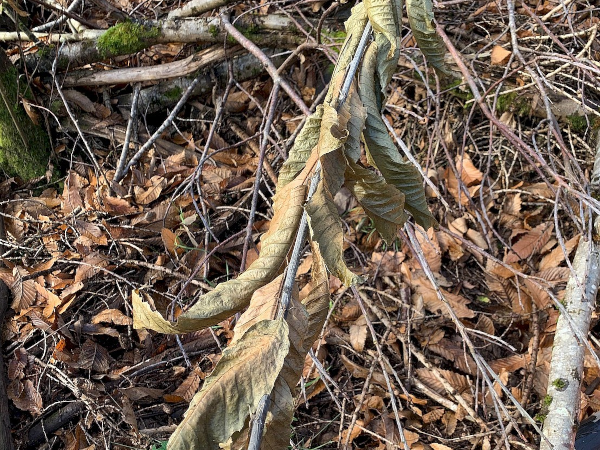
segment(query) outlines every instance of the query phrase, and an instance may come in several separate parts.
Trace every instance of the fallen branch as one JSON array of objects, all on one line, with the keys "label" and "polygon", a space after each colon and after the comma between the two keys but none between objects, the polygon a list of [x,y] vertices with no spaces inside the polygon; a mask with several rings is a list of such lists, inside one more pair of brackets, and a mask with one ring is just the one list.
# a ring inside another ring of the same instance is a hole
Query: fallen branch
[{"label": "fallen branch", "polygon": [[196,53],[182,60],[148,67],[135,67],[111,70],[109,71],[103,70],[92,72],[88,70],[83,71],[71,72],[65,77],[63,83],[63,87],[84,86],[92,86],[122,84],[159,80],[186,76],[204,68],[210,67],[221,62],[228,56],[234,56],[242,53],[242,47],[226,49],[221,45],[217,45]]},{"label": "fallen branch", "polygon": [[[573,268],[565,293],[566,310],[570,318],[570,323],[563,313],[559,316],[555,336],[546,398],[551,401],[548,413],[544,422],[543,433],[548,439],[542,442],[540,450],[548,450],[555,448],[573,448],[580,407],[580,385],[583,378],[583,365],[586,348],[585,343],[580,342],[576,335],[588,336],[592,312],[595,310],[595,301],[600,283],[600,247],[598,240],[600,233],[600,215],[595,219],[590,239],[581,238],[572,264]],[[600,141],[596,147],[596,159],[593,173],[600,171]],[[593,181],[598,179],[592,176]]]},{"label": "fallen branch", "polygon": [[[176,78],[142,90],[140,94],[138,109],[148,115],[174,106],[180,98],[174,92],[184,93],[193,81],[188,77]],[[220,64],[212,67],[210,73],[199,75],[201,79],[193,90],[191,96],[202,96],[211,92],[216,82],[221,85],[226,84],[228,79],[228,62],[224,61]],[[254,56],[249,54],[233,58],[233,70],[235,78],[239,83],[253,78],[264,71],[263,64]],[[128,118],[133,93],[117,96],[118,103],[122,110],[124,117]],[[273,60],[273,64],[279,65],[283,60],[283,56],[273,56],[281,51],[277,49],[266,49],[262,51]]]},{"label": "fallen branch", "polygon": [[[108,30],[86,30],[80,33],[59,34],[51,33],[32,33],[35,38],[44,40],[49,44],[63,43],[62,48],[33,54],[25,57],[25,63],[30,70],[50,72],[54,58],[58,58],[57,68],[60,70],[82,66],[107,59],[132,53],[128,46],[115,46],[115,48],[101,50],[98,46],[99,39]],[[220,44],[227,43],[227,34],[218,17],[206,18],[181,19],[146,21],[141,24],[146,31],[139,36],[135,51],[139,51],[157,44],[173,43]],[[246,15],[236,20],[236,27],[243,32],[252,35],[253,42],[262,47],[287,47],[294,48],[306,41],[305,36],[296,31],[294,21],[285,16],[273,14],[266,16]],[[17,41],[31,40],[22,33],[10,32],[0,32],[0,42]],[[114,28],[124,24],[117,24]]]}]

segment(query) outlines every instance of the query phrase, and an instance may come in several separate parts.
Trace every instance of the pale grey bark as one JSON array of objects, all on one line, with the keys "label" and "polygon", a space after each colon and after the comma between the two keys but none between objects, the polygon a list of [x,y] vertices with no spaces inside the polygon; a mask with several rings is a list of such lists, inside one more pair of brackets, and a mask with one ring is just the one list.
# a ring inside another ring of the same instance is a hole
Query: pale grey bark
[{"label": "pale grey bark", "polygon": [[[544,424],[541,450],[560,449],[571,449],[574,445],[580,407],[581,386],[586,348],[586,342],[580,341],[587,338],[592,314],[596,304],[596,297],[600,283],[600,247],[598,240],[600,233],[600,217],[596,217],[591,239],[581,238],[572,265],[573,271],[568,282],[564,300],[566,313],[561,314],[558,320],[554,341],[546,401],[550,403]],[[600,151],[600,144],[596,150],[596,170]]]}]

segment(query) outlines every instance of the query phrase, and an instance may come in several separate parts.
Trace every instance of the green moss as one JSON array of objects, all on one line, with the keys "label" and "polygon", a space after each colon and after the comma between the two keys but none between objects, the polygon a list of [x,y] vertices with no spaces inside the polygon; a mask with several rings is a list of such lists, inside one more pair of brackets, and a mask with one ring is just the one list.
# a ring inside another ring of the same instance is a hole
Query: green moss
[{"label": "green moss", "polygon": [[50,145],[47,135],[42,127],[36,125],[29,119],[20,103],[18,91],[21,87],[20,97],[25,97],[26,86],[18,83],[18,72],[10,63],[4,54],[0,52],[0,88],[8,104],[7,106],[4,101],[0,101],[0,168],[12,176],[16,175],[25,180],[30,180],[45,174],[49,156]]},{"label": "green moss", "polygon": [[565,380],[561,378],[557,378],[551,383],[553,387],[554,387],[558,390],[562,390],[566,388],[568,386],[568,382]]},{"label": "green moss", "polygon": [[544,398],[542,403],[543,407],[549,407],[553,400],[552,396],[548,395],[547,394]]},{"label": "green moss", "polygon": [[588,124],[586,117],[579,115],[575,114],[567,116],[567,120],[568,120],[570,125],[573,132],[578,133],[583,133],[587,130]]},{"label": "green moss", "polygon": [[179,100],[182,96],[182,88],[179,86],[174,86],[174,87],[166,91],[164,94],[168,99],[175,100]]},{"label": "green moss", "polygon": [[512,112],[520,116],[528,116],[531,112],[531,106],[527,98],[521,96],[516,92],[509,92],[511,93],[499,95],[496,104],[496,108],[497,112],[501,114],[505,112]]},{"label": "green moss", "polygon": [[160,34],[160,30],[155,27],[149,27],[131,22],[122,22],[110,28],[98,38],[97,47],[101,55],[105,57],[135,53],[151,45],[153,40],[157,38]]},{"label": "green moss", "polygon": [[239,29],[246,38],[251,39],[259,32],[260,28],[259,26],[254,24],[251,24],[245,28]]},{"label": "green moss", "polygon": [[537,414],[534,418],[535,421],[541,423],[543,423],[545,420],[547,415],[545,414]]},{"label": "green moss", "polygon": [[219,28],[215,25],[210,25],[208,29],[209,32],[213,38],[217,38],[219,34]]}]

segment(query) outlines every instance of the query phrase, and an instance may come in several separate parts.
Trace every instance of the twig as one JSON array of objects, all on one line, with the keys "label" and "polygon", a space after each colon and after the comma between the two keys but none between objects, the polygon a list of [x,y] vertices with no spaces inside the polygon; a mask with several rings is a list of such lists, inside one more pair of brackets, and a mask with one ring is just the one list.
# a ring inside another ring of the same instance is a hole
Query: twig
[{"label": "twig", "polygon": [[[289,263],[286,268],[282,290],[280,304],[277,313],[277,318],[286,318],[292,296],[293,288],[302,253],[306,233],[308,225],[308,214],[304,211],[300,222]],[[366,24],[360,43],[346,73],[343,85],[338,97],[338,101],[336,107],[338,110],[343,106],[366,47],[367,42],[372,30],[370,23]],[[264,421],[256,420],[252,425],[250,442],[255,444],[249,446],[248,450],[259,450],[264,427]],[[307,198],[308,201],[316,191],[320,178],[320,162],[316,163],[315,172],[312,178]],[[307,107],[304,105],[307,110],[306,115],[311,114]]]},{"label": "twig", "polygon": [[137,83],[134,88],[134,92],[129,119],[126,130],[125,139],[119,161],[118,166],[115,173],[114,178],[121,179],[125,170],[126,161],[130,143],[131,135],[134,125],[137,121],[137,106],[139,98],[141,88],[141,84]]},{"label": "twig", "polygon": [[310,111],[302,99],[286,80],[279,75],[276,68],[268,57],[262,52],[260,48],[247,38],[238,30],[233,26],[225,14],[221,14],[221,20],[226,31],[241,45],[262,62],[275,84],[280,84],[282,88],[306,116],[310,115]]},{"label": "twig", "polygon": [[275,84],[271,93],[271,102],[267,118],[264,125],[257,166],[250,211],[243,248],[241,266],[240,271],[243,271],[245,267],[249,244],[252,234],[258,201],[260,188],[260,184],[262,179],[262,171],[265,158],[266,148],[271,127],[274,119],[280,86],[279,84]]},{"label": "twig", "polygon": [[163,133],[165,129],[169,127],[176,116],[187,101],[201,77],[196,77],[187,89],[179,101],[175,106],[169,115],[161,125],[144,145],[136,153],[124,169],[123,173],[119,174],[119,178],[115,175],[114,181],[119,183],[132,166],[136,165],[145,153]]}]

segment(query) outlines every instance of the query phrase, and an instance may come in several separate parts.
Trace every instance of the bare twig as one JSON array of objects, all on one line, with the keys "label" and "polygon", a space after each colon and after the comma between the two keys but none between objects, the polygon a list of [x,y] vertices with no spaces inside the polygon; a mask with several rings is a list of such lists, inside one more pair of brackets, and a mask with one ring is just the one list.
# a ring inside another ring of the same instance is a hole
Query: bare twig
[{"label": "bare twig", "polygon": [[238,30],[233,26],[225,14],[221,14],[221,20],[226,31],[231,34],[236,41],[262,62],[275,84],[279,84],[282,88],[306,116],[310,115],[310,110],[299,95],[284,78],[279,75],[277,69],[270,60],[259,47],[247,38]]}]

